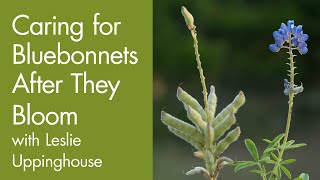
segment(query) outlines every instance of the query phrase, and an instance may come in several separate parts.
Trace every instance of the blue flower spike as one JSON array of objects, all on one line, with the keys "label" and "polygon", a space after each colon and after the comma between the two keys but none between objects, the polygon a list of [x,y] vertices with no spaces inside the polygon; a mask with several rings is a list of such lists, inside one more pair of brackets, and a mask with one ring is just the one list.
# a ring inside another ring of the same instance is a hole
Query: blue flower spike
[{"label": "blue flower spike", "polygon": [[301,55],[305,54],[309,51],[308,50],[306,42],[307,41],[309,37],[308,35],[303,33],[302,25],[295,26],[293,20],[288,20],[287,25],[283,23],[281,24],[279,29],[278,30],[273,32],[273,35],[275,42],[274,44],[270,44],[269,47],[270,51],[274,52],[278,52],[281,48],[287,48],[289,47],[283,45],[286,43],[292,46],[291,48],[298,50],[298,51]]}]

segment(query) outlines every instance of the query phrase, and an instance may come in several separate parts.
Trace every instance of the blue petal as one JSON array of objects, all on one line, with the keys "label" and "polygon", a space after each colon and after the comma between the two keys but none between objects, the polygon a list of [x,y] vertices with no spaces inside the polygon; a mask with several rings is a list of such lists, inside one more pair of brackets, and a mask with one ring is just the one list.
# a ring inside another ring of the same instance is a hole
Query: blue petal
[{"label": "blue petal", "polygon": [[296,34],[297,31],[297,27],[295,25],[292,30],[292,32],[295,36],[297,33]]},{"label": "blue petal", "polygon": [[280,49],[280,47],[276,44],[270,44],[269,47],[270,51],[274,52],[278,52]]},{"label": "blue petal", "polygon": [[307,41],[309,37],[307,34],[302,34],[300,38],[301,41]]},{"label": "blue petal", "polygon": [[289,89],[291,88],[291,86],[288,80],[286,79],[284,79],[284,88]]},{"label": "blue petal", "polygon": [[273,33],[273,37],[276,38],[278,38],[280,35],[279,31],[274,31]]},{"label": "blue petal", "polygon": [[275,40],[276,44],[280,47],[283,45],[284,41],[284,40],[280,38],[276,38]]},{"label": "blue petal", "polygon": [[287,23],[287,25],[289,32],[292,32],[292,30],[294,26],[294,20],[289,20]]},{"label": "blue petal", "polygon": [[287,30],[283,29],[279,29],[280,34],[285,35],[287,34]]},{"label": "blue petal", "polygon": [[298,47],[299,49],[303,49],[303,48],[307,47],[307,45],[304,41],[300,41],[302,42],[299,42]]},{"label": "blue petal", "polygon": [[[279,29],[280,35],[281,38],[285,41],[288,40],[288,31],[284,29]],[[283,37],[281,37],[281,36],[282,36]]]},{"label": "blue petal", "polygon": [[284,79],[284,89],[285,87],[284,92],[285,95],[289,95],[290,91],[292,90],[292,88],[289,81],[286,79]]},{"label": "blue petal", "polygon": [[280,29],[282,29],[287,30],[287,26],[283,23],[281,23]]},{"label": "blue petal", "polygon": [[297,26],[296,30],[295,34],[296,32],[296,35],[301,35],[302,33],[302,25],[298,25],[300,26]]},{"label": "blue petal", "polygon": [[302,55],[307,53],[308,52],[308,48],[306,47],[305,47],[301,49],[300,48],[298,49],[300,54]]},{"label": "blue petal", "polygon": [[298,46],[299,42],[298,38],[294,37],[292,40],[292,44],[295,46]]}]

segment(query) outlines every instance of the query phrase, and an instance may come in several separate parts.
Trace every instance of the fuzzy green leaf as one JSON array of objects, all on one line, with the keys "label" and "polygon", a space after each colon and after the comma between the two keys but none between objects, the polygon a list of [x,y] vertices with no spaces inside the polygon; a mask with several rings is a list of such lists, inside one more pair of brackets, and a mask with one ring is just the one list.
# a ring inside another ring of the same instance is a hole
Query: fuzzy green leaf
[{"label": "fuzzy green leaf", "polygon": [[278,163],[276,161],[272,160],[265,162],[268,164],[272,164],[276,165]]},{"label": "fuzzy green leaf", "polygon": [[271,160],[270,157],[265,157],[261,159],[258,161],[261,163],[269,162]]},{"label": "fuzzy green leaf", "polygon": [[286,145],[286,146],[290,146],[290,145],[294,144],[295,140],[291,140],[287,142]]},{"label": "fuzzy green leaf", "polygon": [[281,162],[282,165],[286,164],[290,164],[296,161],[296,159],[287,159],[289,160],[285,160]]},{"label": "fuzzy green leaf", "polygon": [[276,172],[278,179],[281,179],[282,174],[281,173],[281,167],[279,166],[276,167]]},{"label": "fuzzy green leaf", "polygon": [[266,149],[265,149],[264,153],[268,154],[278,149],[276,148],[268,148]]},{"label": "fuzzy green leaf", "polygon": [[309,180],[309,175],[304,173],[303,173],[298,177],[301,178],[303,179],[301,180]]},{"label": "fuzzy green leaf", "polygon": [[267,174],[266,173],[266,169],[264,165],[262,165],[262,169],[263,173]]},{"label": "fuzzy green leaf", "polygon": [[308,144],[302,143],[298,144],[295,144],[285,147],[285,150],[294,149],[306,146]]},{"label": "fuzzy green leaf", "polygon": [[291,175],[290,171],[286,168],[284,166],[280,166],[282,170],[290,180],[292,176]]},{"label": "fuzzy green leaf", "polygon": [[274,160],[278,162],[279,160],[277,156],[273,153],[271,153],[272,156]]},{"label": "fuzzy green leaf", "polygon": [[271,141],[267,139],[263,139],[263,141],[270,144],[271,142]]},{"label": "fuzzy green leaf", "polygon": [[263,172],[259,170],[255,169],[253,170],[252,170],[249,172],[260,174],[260,175],[264,173]]},{"label": "fuzzy green leaf", "polygon": [[236,172],[237,172],[242,169],[257,165],[258,163],[250,161],[246,162],[244,162],[237,164],[237,165],[234,170]]},{"label": "fuzzy green leaf", "polygon": [[258,161],[259,160],[259,156],[258,151],[253,141],[249,139],[246,139],[245,142],[246,147],[250,153],[252,157],[253,157],[255,161]]},{"label": "fuzzy green leaf", "polygon": [[275,138],[274,138],[267,148],[267,149],[275,147],[275,145],[277,145],[284,136],[283,132],[282,134],[279,135]]}]

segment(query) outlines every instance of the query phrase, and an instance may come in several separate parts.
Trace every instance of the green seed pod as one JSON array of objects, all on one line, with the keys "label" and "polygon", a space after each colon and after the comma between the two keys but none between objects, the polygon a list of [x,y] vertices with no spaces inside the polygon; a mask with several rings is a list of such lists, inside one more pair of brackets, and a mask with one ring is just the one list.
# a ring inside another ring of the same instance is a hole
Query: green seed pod
[{"label": "green seed pod", "polygon": [[208,124],[205,131],[204,135],[205,139],[205,145],[206,149],[208,149],[213,150],[214,136],[214,131],[212,127],[213,126],[211,126]]},{"label": "green seed pod", "polygon": [[193,146],[198,150],[201,150],[203,146],[199,141],[186,134],[183,132],[169,126],[168,127],[169,131],[171,132],[175,135],[179,137],[187,142]]},{"label": "green seed pod", "polygon": [[210,92],[208,97],[208,101],[209,115],[207,116],[211,117],[207,119],[210,119],[208,120],[212,122],[215,115],[217,103],[217,97],[215,93],[215,87],[213,86],[210,87]]},{"label": "green seed pod", "polygon": [[197,128],[179,119],[174,117],[171,115],[163,111],[161,113],[161,119],[164,124],[180,131],[191,137],[196,140],[204,144],[204,137],[202,133],[197,130]]},{"label": "green seed pod", "polygon": [[236,121],[236,119],[233,113],[231,113],[233,112],[229,113],[229,116],[228,114],[220,124],[219,122],[219,125],[214,128],[215,138],[215,140],[218,140],[229,128],[230,130],[230,128]]},{"label": "green seed pod", "polygon": [[225,138],[220,141],[217,145],[214,153],[216,157],[217,156],[218,156],[226,150],[229,146],[231,144],[237,140],[239,138],[241,131],[239,127],[236,128],[227,134]]},{"label": "green seed pod", "polygon": [[206,113],[203,108],[199,103],[199,102],[186,92],[180,87],[178,87],[177,92],[177,97],[184,105],[188,105],[184,107],[190,106],[195,110],[201,115],[202,119],[206,121],[207,120],[207,116]]},{"label": "green seed pod", "polygon": [[194,156],[200,158],[202,160],[204,160],[204,152],[202,151],[197,151],[193,153]]},{"label": "green seed pod", "polygon": [[205,168],[201,167],[195,167],[195,168],[191,170],[186,173],[187,176],[196,175],[202,175],[206,177],[209,177],[210,176],[208,172]]},{"label": "green seed pod", "polygon": [[195,28],[194,23],[194,19],[191,13],[183,6],[181,8],[181,12],[185,20],[186,24],[190,30],[194,29]]},{"label": "green seed pod", "polygon": [[190,106],[188,106],[187,109],[187,115],[190,120],[203,132],[205,131],[207,124],[202,118],[200,114]]},{"label": "green seed pod", "polygon": [[240,107],[245,103],[245,97],[242,91],[240,91],[238,95],[234,98],[233,102],[231,103],[220,112],[216,117],[213,122],[213,127],[214,127],[218,126],[221,121],[224,120],[227,115],[232,112],[233,113],[235,114]]},{"label": "green seed pod", "polygon": [[210,174],[214,173],[215,169],[216,169],[215,160],[213,154],[208,150],[206,150],[205,155],[205,160],[207,169],[207,171],[208,169]]}]

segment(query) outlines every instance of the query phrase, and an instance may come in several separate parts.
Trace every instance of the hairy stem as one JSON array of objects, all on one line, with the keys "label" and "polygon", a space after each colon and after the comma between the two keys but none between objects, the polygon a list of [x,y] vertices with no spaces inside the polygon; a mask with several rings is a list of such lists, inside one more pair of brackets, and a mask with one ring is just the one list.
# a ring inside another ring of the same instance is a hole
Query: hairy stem
[{"label": "hairy stem", "polygon": [[[200,56],[198,48],[198,43],[196,31],[195,29],[191,29],[191,33],[194,41],[194,46],[196,59],[197,63],[197,67],[199,71],[201,82],[203,90],[203,95],[205,107],[206,114],[209,115],[208,108],[208,100],[207,98],[208,94],[205,81],[205,78],[201,64]],[[206,118],[208,118],[208,122],[210,122],[209,119],[209,117]]]},{"label": "hairy stem", "polygon": [[[279,161],[281,161],[285,148],[286,142],[287,144],[289,134],[292,114],[293,105],[294,93],[293,91],[290,91],[289,96],[288,109],[287,122],[286,127],[285,134],[283,142],[283,144],[281,147],[281,149],[279,155]],[[290,83],[291,87],[294,87],[294,75],[295,77],[294,71],[295,67],[294,66],[294,59],[293,61],[294,56],[292,50],[291,37],[290,35],[289,42],[289,50],[288,54],[291,56],[289,57],[290,63]]]},{"label": "hairy stem", "polygon": [[[278,154],[278,161],[273,170],[275,171],[278,167],[280,163],[281,163],[285,148],[286,142],[287,144],[289,134],[292,117],[293,102],[294,96],[294,92],[291,90],[289,93],[288,109],[287,120],[286,128],[284,137],[282,145]],[[288,58],[290,62],[289,64],[290,68],[290,74],[287,75],[290,77],[290,86],[293,87],[294,87],[294,75],[295,77],[294,68],[295,70],[294,63],[294,59],[293,51],[294,49],[291,42],[292,38],[290,34],[289,39],[289,43],[288,50],[289,58]],[[275,173],[274,173],[269,176],[271,176],[275,175]],[[279,179],[279,177],[276,177],[276,179]]]}]

